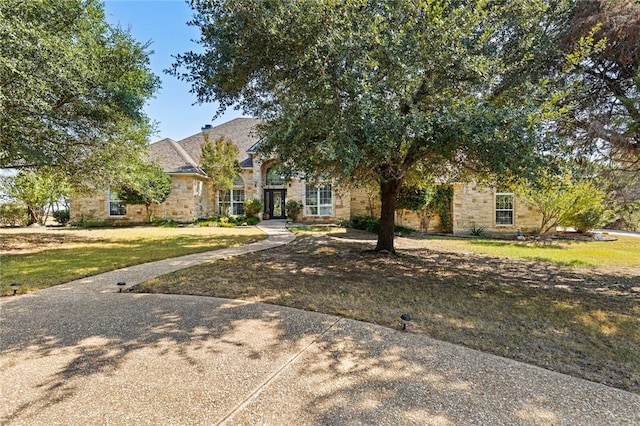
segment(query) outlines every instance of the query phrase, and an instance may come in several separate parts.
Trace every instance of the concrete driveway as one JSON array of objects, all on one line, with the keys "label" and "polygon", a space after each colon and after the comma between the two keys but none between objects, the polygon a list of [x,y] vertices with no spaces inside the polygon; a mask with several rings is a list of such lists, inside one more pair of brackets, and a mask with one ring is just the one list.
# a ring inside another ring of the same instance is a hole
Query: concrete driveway
[{"label": "concrete driveway", "polygon": [[[627,392],[413,334],[346,319],[276,306],[205,297],[118,293],[114,283],[124,275],[131,285],[136,279],[132,268],[28,294],[0,299],[0,423],[5,424],[45,425],[132,424],[211,425],[215,424],[278,425],[318,424],[515,425],[587,425],[640,424],[640,396]],[[181,267],[197,260],[174,259],[140,267],[139,280],[168,269]],[[258,244],[285,243],[289,238],[279,225],[267,230],[274,237]],[[224,252],[202,255],[204,259],[230,255]]]}]

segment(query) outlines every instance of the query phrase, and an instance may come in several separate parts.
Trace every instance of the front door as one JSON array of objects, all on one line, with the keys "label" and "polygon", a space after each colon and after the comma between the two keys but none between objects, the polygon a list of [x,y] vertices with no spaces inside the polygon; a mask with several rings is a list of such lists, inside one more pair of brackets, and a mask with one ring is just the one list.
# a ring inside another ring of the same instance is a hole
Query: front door
[{"label": "front door", "polygon": [[286,189],[264,189],[265,203],[265,213],[269,214],[270,218],[275,219],[282,219],[286,218],[285,203],[286,193]]}]

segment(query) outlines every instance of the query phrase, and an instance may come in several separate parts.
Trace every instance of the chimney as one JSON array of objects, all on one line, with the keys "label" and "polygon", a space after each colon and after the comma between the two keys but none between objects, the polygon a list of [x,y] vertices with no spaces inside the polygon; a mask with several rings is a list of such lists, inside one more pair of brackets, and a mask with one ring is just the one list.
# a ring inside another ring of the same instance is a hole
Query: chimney
[{"label": "chimney", "polygon": [[212,129],[212,125],[211,124],[207,124],[205,125],[200,129],[203,131],[209,130]]}]

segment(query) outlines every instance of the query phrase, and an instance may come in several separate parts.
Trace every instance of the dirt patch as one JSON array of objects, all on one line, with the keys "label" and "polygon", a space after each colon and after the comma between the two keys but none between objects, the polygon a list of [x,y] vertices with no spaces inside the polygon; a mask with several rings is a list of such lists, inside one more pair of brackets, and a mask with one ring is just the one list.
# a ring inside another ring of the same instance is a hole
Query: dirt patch
[{"label": "dirt patch", "polygon": [[13,255],[33,253],[57,248],[64,244],[77,243],[100,240],[100,235],[89,235],[76,232],[52,231],[45,230],[15,231],[11,232],[4,230],[0,235],[0,251],[4,255]]}]

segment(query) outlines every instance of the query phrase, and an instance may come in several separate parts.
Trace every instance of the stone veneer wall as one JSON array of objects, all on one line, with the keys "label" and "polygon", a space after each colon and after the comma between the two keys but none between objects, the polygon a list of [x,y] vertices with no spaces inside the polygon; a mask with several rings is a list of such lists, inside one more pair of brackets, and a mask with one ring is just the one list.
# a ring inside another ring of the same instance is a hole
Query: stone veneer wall
[{"label": "stone veneer wall", "polygon": [[[164,219],[169,219],[181,222],[190,222],[196,219],[205,217],[212,213],[213,204],[205,178],[198,175],[172,175],[172,190],[167,200],[159,205],[150,205],[149,212],[153,218]],[[97,193],[94,197],[72,198],[70,205],[70,219],[73,224],[79,222],[83,219],[94,221],[108,221],[116,223],[143,223],[149,221],[145,205],[126,205],[126,216],[108,216],[107,189]]]},{"label": "stone veneer wall", "polygon": [[[362,188],[354,188],[351,192],[351,216],[368,216],[379,217],[381,206],[380,200],[377,194],[373,194]],[[434,215],[428,224],[428,229],[422,230],[421,220],[419,216],[416,212],[407,210],[396,211],[396,224],[410,228],[415,230],[419,230],[427,232],[440,232],[440,219],[438,215]]]},{"label": "stone veneer wall", "polygon": [[521,200],[516,197],[514,201],[514,225],[506,226],[495,226],[495,189],[483,187],[475,183],[469,184],[454,184],[453,209],[453,234],[469,234],[471,226],[483,227],[487,233],[502,234],[515,234],[518,228],[525,233],[530,233],[540,227],[541,214]]},{"label": "stone veneer wall", "polygon": [[[172,175],[172,190],[167,200],[159,205],[152,206],[152,213],[153,217],[160,219],[172,220],[180,222],[191,222],[199,218],[204,218],[213,213],[214,202],[205,178],[199,175]],[[127,206],[127,215],[129,211],[129,206]]]}]

